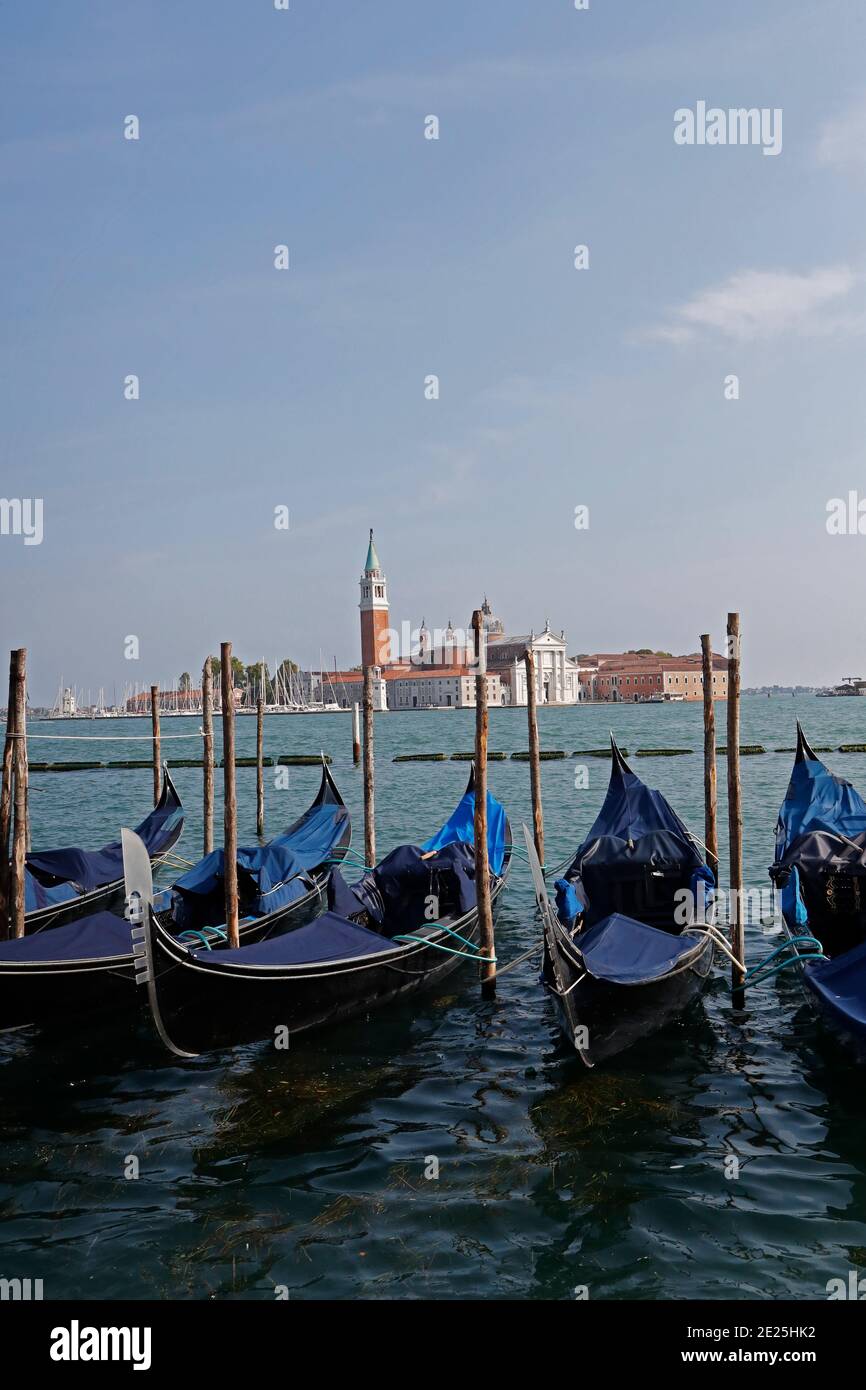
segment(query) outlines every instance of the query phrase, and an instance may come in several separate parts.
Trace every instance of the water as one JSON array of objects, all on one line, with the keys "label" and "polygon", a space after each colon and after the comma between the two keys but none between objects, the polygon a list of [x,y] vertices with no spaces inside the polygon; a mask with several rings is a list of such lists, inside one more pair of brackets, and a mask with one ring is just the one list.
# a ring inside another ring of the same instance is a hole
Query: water
[{"label": "water", "polygon": [[[46,1298],[274,1298],[277,1285],[296,1298],[570,1298],[584,1284],[593,1299],[826,1298],[826,1281],[866,1265],[866,1128],[862,1073],[815,1019],[796,982],[782,978],[751,991],[746,1013],[732,1014],[726,971],[719,965],[705,1000],[683,1021],[597,1073],[586,1072],[562,1044],[531,964],[503,976],[495,1003],[482,1003],[471,965],[461,968],[439,993],[297,1042],[288,1055],[257,1044],[180,1065],[162,1053],[136,1015],[107,1029],[84,1021],[62,1040],[26,1031],[0,1038],[0,1276],[43,1278]],[[467,770],[462,764],[393,764],[396,752],[470,750],[474,714],[458,711],[393,714],[376,718],[378,851],[428,836],[463,792]],[[703,824],[700,706],[621,707],[540,711],[543,748],[600,748],[611,724],[624,747],[692,747],[693,757],[632,761],[700,835]],[[145,814],[152,788],[148,771],[33,774],[33,844],[99,843]],[[797,715],[816,745],[862,741],[866,701],[746,697],[742,709],[742,742],[792,748]],[[586,831],[606,789],[607,763],[588,758],[590,789],[576,790],[574,759],[542,768],[548,863],[560,863]],[[745,882],[763,886],[792,753],[743,758]],[[266,753],[329,751],[361,844],[361,777],[351,764],[351,719],[337,714],[267,719]],[[499,958],[509,961],[538,937],[528,870],[516,861],[496,930]],[[292,769],[287,791],[266,783],[268,832],[273,833],[307,806],[319,781],[315,768]],[[518,827],[529,818],[528,768],[510,761],[491,765],[491,785]],[[34,743],[33,759],[147,757],[148,744]],[[192,859],[201,848],[200,770],[178,769],[175,779],[189,814],[180,851]],[[526,747],[525,711],[496,709],[491,715],[491,749]],[[146,735],[146,722],[34,725],[32,732]],[[240,826],[248,841],[254,826],[255,772],[238,770]],[[827,755],[832,766],[866,788],[866,755]],[[753,962],[776,943],[756,926],[747,932]],[[256,721],[238,721],[238,752],[252,754]],[[196,742],[164,742],[166,755],[197,756]],[[165,736],[196,730],[197,720],[164,720]],[[722,774],[719,795],[723,862],[726,807]],[[739,1158],[739,1179],[724,1176],[729,1158]]]}]

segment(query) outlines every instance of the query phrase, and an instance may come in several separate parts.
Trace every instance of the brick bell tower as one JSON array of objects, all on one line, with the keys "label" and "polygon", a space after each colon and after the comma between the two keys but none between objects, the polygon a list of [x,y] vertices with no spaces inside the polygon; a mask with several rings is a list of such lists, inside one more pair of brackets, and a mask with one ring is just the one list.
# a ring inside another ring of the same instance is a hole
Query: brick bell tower
[{"label": "brick bell tower", "polygon": [[387,595],[386,579],[381,569],[375,546],[371,528],[365,569],[360,580],[361,661],[363,666],[385,666],[390,664],[389,621],[389,605]]}]

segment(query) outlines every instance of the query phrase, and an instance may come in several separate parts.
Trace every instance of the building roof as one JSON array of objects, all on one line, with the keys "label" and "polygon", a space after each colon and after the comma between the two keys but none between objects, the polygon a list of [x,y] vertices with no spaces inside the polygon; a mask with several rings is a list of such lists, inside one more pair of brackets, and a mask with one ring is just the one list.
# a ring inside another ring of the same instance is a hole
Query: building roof
[{"label": "building roof", "polygon": [[[689,670],[698,670],[702,668],[702,654],[690,654],[678,656],[669,656],[649,655],[639,656],[635,653],[618,654],[599,654],[589,659],[597,665],[596,674],[600,676],[613,672],[631,674]],[[725,671],[729,668],[727,658],[714,653],[712,657],[712,666],[714,670]]]}]

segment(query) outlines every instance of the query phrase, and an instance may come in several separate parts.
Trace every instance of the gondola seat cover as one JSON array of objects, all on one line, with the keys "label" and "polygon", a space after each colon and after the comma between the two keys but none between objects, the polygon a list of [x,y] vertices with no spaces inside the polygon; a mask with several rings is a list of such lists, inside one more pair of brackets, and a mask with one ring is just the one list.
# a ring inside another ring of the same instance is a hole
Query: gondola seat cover
[{"label": "gondola seat cover", "polygon": [[[438,850],[457,841],[470,846],[474,846],[474,826],[475,796],[474,791],[468,791],[460,801],[449,819],[436,834],[421,847],[423,851]],[[487,791],[488,855],[490,870],[497,875],[501,874],[505,858],[507,833],[507,819],[503,806]]]},{"label": "gondola seat cover", "polygon": [[263,941],[234,949],[215,952],[200,949],[191,953],[196,959],[220,967],[245,966],[280,967],[355,958],[391,949],[398,950],[379,934],[327,911],[311,924]]},{"label": "gondola seat cover", "polygon": [[[27,857],[26,911],[61,903],[123,878],[123,861],[121,841],[115,841],[95,851],[86,851],[76,847],[29,853]],[[178,826],[183,820],[183,809],[170,779],[166,776],[158,804],[136,829],[150,856],[154,857],[175,840]]]},{"label": "gondola seat cover", "polygon": [[[269,914],[307,894],[311,887],[310,871],[326,862],[343,833],[348,816],[345,806],[331,802],[312,808],[295,827],[264,845],[238,849],[237,854],[239,892],[245,913],[254,916]],[[172,913],[177,928],[194,928],[210,920],[214,897],[223,892],[224,850],[219,848],[204,858],[173,885]]]},{"label": "gondola seat cover", "polygon": [[589,974],[596,979],[623,985],[640,985],[662,978],[670,973],[682,958],[693,952],[701,938],[691,934],[676,936],[620,914],[616,913],[605,918],[576,938],[575,942]]},{"label": "gondola seat cover", "polygon": [[133,949],[129,924],[123,919],[108,912],[98,912],[73,922],[4,942],[0,942],[0,966],[35,963],[46,965],[52,962],[82,962],[117,957],[128,957]]}]

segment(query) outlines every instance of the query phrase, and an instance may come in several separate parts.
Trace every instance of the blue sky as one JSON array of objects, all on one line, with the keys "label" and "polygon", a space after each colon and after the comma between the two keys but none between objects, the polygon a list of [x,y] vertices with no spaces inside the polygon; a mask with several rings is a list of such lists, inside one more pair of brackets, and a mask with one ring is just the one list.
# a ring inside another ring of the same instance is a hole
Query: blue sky
[{"label": "blue sky", "polygon": [[[29,647],[32,698],[50,701],[60,675],[85,687],[171,679],[229,638],[242,658],[358,661],[357,582],[371,524],[389,581],[394,622],[462,623],[485,591],[512,632],[551,621],[575,652],[647,645],[691,651],[706,628],[721,642],[728,608],[742,611],[745,681],[827,681],[866,672],[866,536],[827,535],[827,500],[866,487],[864,366],[866,181],[866,10],[846,0],[706,3],[593,0],[585,13],[568,0],[371,0],[359,5],[293,0],[287,14],[263,0],[66,4],[0,8],[0,260],[3,291],[1,495],[44,498],[43,544],[0,535],[0,648]],[[783,108],[783,152],[773,159],[754,147],[676,146],[673,112],[697,104]],[[290,246],[290,270],[273,269],[275,244]],[[123,660],[126,635],[140,637],[141,661]],[[140,117],[140,141],[122,139],[126,115]],[[576,243],[590,246],[589,270],[572,268]],[[141,399],[123,399],[126,374],[140,376]],[[290,531],[274,530],[273,508],[290,507]],[[740,376],[740,400],[724,400],[726,374]],[[590,506],[589,530],[573,528],[575,505]],[[440,140],[424,140],[426,115],[439,116]],[[424,378],[439,375],[440,399],[424,399]]]}]

